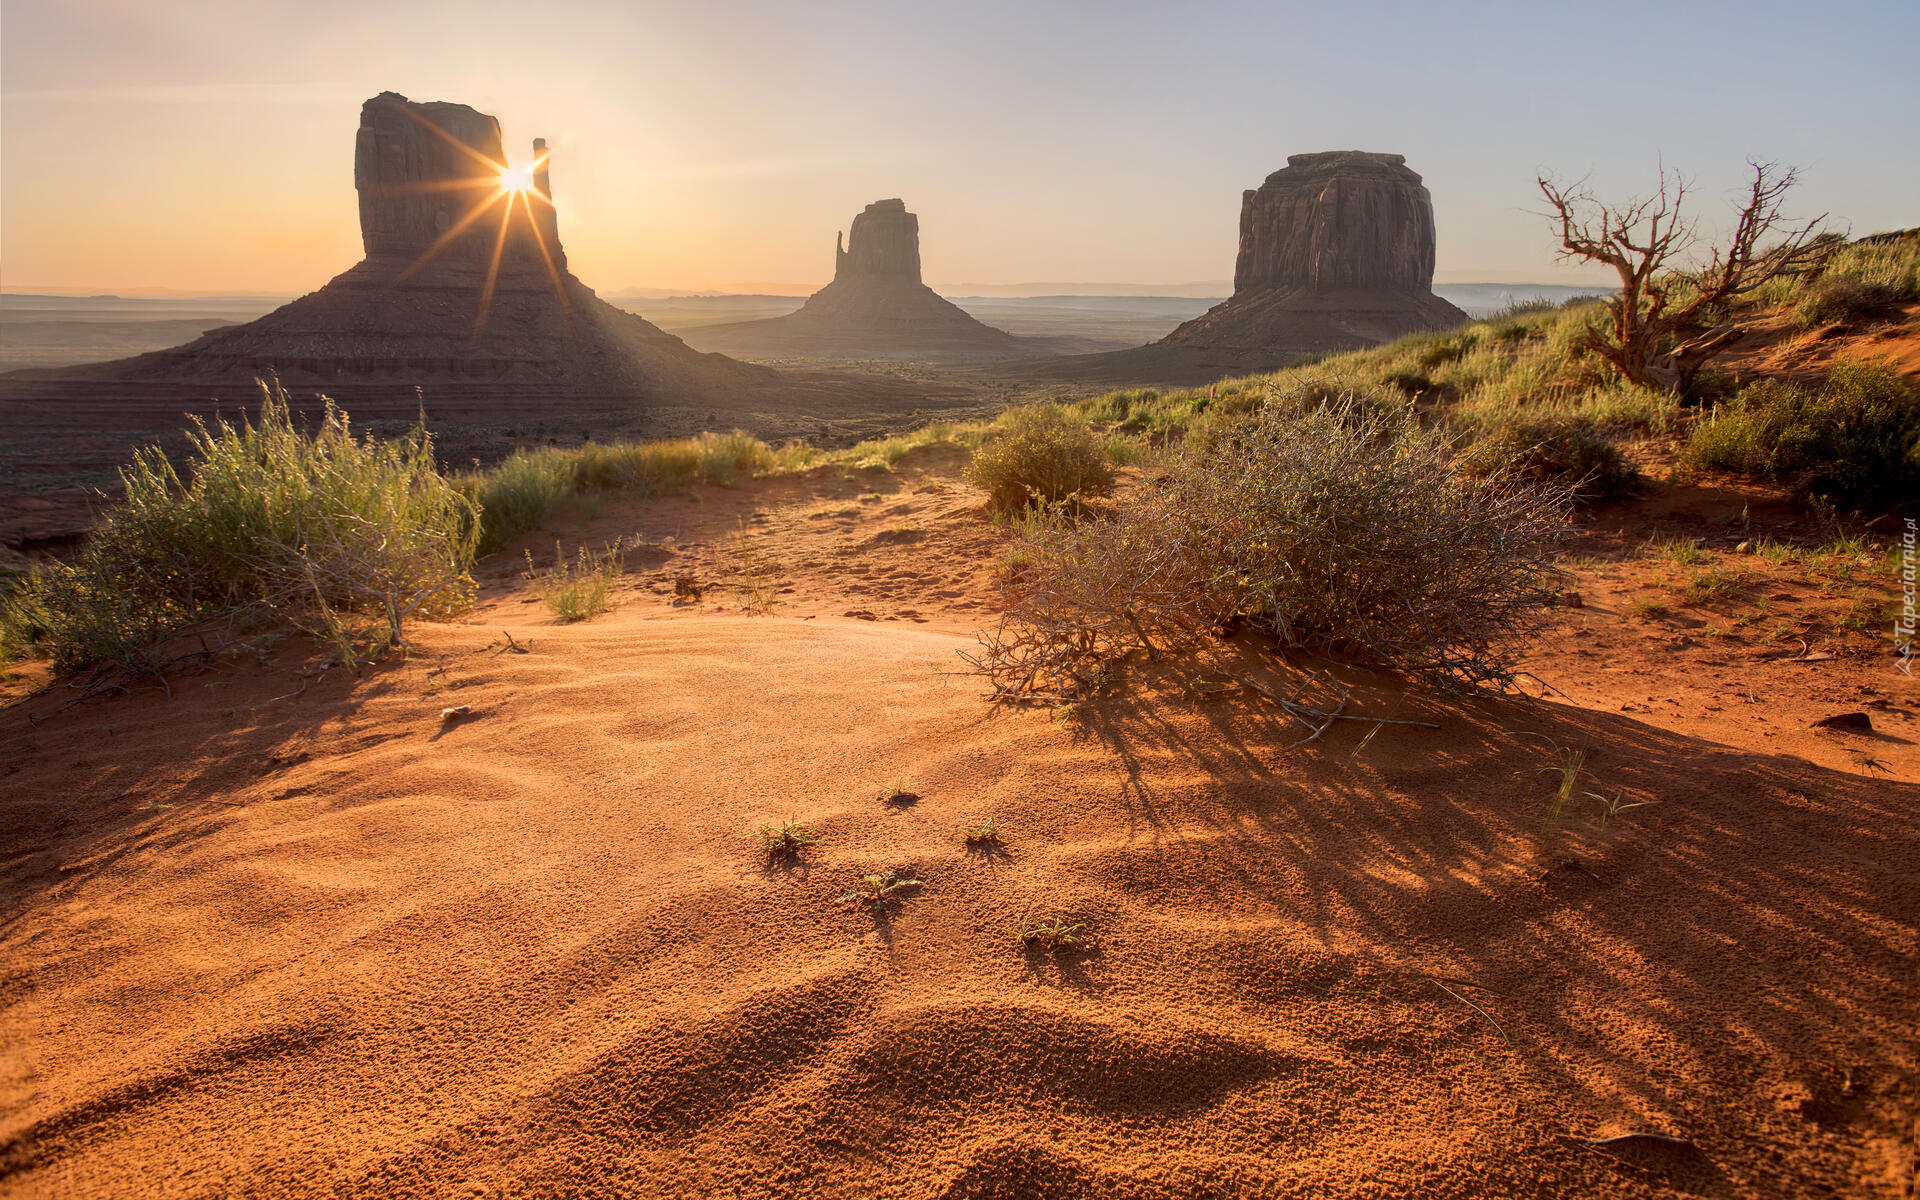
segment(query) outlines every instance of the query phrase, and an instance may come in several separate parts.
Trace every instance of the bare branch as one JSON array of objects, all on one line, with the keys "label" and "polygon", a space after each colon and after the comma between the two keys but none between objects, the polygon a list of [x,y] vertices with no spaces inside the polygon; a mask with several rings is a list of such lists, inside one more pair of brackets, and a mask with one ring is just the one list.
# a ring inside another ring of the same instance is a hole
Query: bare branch
[{"label": "bare branch", "polygon": [[[1825,214],[1804,222],[1791,222],[1783,214],[1784,198],[1797,181],[1796,171],[1770,163],[1749,162],[1754,173],[1726,244],[1710,248],[1703,263],[1689,271],[1682,260],[1697,243],[1697,229],[1683,213],[1689,187],[1682,176],[1661,170],[1657,194],[1612,207],[1597,200],[1583,183],[1565,187],[1542,175],[1536,181],[1550,208],[1547,219],[1561,240],[1557,257],[1611,266],[1620,280],[1620,291],[1606,301],[1608,325],[1590,328],[1582,344],[1618,370],[1629,382],[1684,391],[1701,366],[1740,339],[1701,327],[1723,323],[1727,306],[1777,278],[1815,269],[1832,247],[1822,233]],[[1678,339],[1684,344],[1664,351],[1662,347]]]}]

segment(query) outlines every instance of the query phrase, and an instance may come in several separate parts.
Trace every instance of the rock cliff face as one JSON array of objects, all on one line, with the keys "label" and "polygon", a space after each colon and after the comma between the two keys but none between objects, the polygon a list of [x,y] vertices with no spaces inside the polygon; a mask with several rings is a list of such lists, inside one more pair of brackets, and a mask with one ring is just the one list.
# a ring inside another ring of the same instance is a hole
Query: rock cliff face
[{"label": "rock cliff face", "polygon": [[1435,231],[1430,194],[1401,155],[1340,151],[1290,156],[1287,167],[1270,175],[1260,188],[1244,193],[1235,292],[1265,287],[1325,291],[1346,288],[1427,291],[1431,286],[1435,255]]},{"label": "rock cliff face", "polygon": [[[404,271],[426,256],[487,267],[498,243],[504,269],[522,269],[540,264],[542,247],[557,269],[565,266],[548,179],[546,139],[534,139],[535,187],[531,195],[517,195],[501,186],[508,163],[497,119],[466,106],[442,102],[416,103],[389,91],[364,103],[355,148],[355,177],[364,250],[368,261],[395,260]],[[500,237],[502,214],[506,214],[505,238]]]},{"label": "rock cliff face", "polygon": [[1035,352],[1020,338],[984,324],[922,284],[918,221],[899,198],[872,202],[855,217],[843,241],[836,237],[835,280],[808,299],[798,312],[774,319],[704,327],[689,332],[699,345],[728,353],[752,356],[815,355],[825,357],[951,358],[1012,357]]},{"label": "rock cliff face", "polygon": [[842,249],[837,236],[835,281],[857,277],[895,277],[908,279],[915,284],[922,283],[917,215],[907,211],[901,198],[875,201],[854,217]]},{"label": "rock cliff face", "polygon": [[1430,194],[1400,154],[1338,151],[1290,156],[1287,167],[1270,175],[1260,188],[1244,192],[1233,298],[1170,334],[1166,341],[1191,345],[1310,352],[1376,344],[1419,329],[1442,328],[1465,321],[1465,314],[1430,292],[1435,258],[1435,231]]},{"label": "rock cliff face", "polygon": [[[448,235],[472,206],[498,190],[499,176],[506,162],[498,121],[461,104],[415,103],[388,91],[365,102],[356,136],[354,170],[364,248],[367,258],[418,256]],[[475,229],[447,251],[485,262],[490,253],[486,241]]]},{"label": "rock cliff face", "polygon": [[254,377],[272,372],[294,389],[322,389],[339,399],[425,392],[430,399],[455,404],[468,397],[517,397],[522,408],[551,402],[674,403],[780,381],[774,371],[693,350],[640,317],[606,304],[568,271],[551,197],[546,145],[535,141],[534,187],[519,192],[502,187],[505,162],[497,119],[460,104],[413,102],[388,91],[365,102],[355,142],[354,165],[365,259],[318,290],[248,324],[222,328],[184,346],[119,361],[39,373],[49,379],[174,381],[245,396]]}]

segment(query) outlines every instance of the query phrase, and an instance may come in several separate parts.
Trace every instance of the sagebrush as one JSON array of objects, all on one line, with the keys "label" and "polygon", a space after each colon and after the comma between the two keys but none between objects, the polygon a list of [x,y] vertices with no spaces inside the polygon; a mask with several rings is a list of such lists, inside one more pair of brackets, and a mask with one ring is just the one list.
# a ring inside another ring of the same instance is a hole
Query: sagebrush
[{"label": "sagebrush", "polygon": [[1508,687],[1516,680],[1515,652],[1553,601],[1553,558],[1571,503],[1571,489],[1502,472],[1475,474],[1462,469],[1452,437],[1374,398],[1345,396],[1304,411],[1292,403],[1273,403],[1210,448],[1177,456],[1163,476],[1133,493],[1111,514],[1082,518],[1052,513],[1029,532],[1012,603],[997,629],[986,634],[975,664],[1005,695],[1079,696],[1131,652],[1187,654],[1236,628],[1261,631],[1287,646],[1334,652],[1453,687]]},{"label": "sagebrush", "polygon": [[1111,491],[1114,475],[1103,439],[1098,437],[1087,423],[1051,405],[1010,411],[999,424],[1001,428],[977,450],[967,472],[970,480],[988,492],[991,506],[1003,512],[1017,511],[1037,503],[1059,503],[1070,499],[1103,496]]}]

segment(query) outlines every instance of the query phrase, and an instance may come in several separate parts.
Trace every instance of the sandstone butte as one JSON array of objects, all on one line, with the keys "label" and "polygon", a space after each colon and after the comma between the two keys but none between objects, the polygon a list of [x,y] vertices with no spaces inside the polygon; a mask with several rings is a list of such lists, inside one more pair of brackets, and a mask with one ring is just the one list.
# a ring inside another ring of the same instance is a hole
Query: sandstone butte
[{"label": "sandstone butte", "polygon": [[875,201],[855,216],[843,241],[837,236],[834,281],[812,295],[798,311],[778,318],[707,327],[696,334],[699,344],[732,353],[904,357],[1037,356],[1040,351],[1029,341],[986,325],[932,290],[922,280],[918,217],[898,198]]},{"label": "sandstone butte", "polygon": [[1303,354],[1378,344],[1415,331],[1449,327],[1467,321],[1466,313],[1432,293],[1436,235],[1430,194],[1402,155],[1351,151],[1290,155],[1286,166],[1243,195],[1233,297],[1175,330],[1163,341],[1172,345]]},{"label": "sandstone butte", "polygon": [[417,103],[385,91],[364,103],[355,140],[353,164],[365,258],[319,289],[249,323],[218,329],[179,347],[104,363],[11,374],[9,391],[30,392],[32,382],[187,384],[243,398],[256,375],[276,374],[294,390],[322,389],[344,401],[421,388],[474,401],[511,394],[549,404],[583,400],[619,405],[673,402],[781,382],[773,370],[695,351],[642,318],[606,303],[569,271],[548,181],[550,154],[543,140],[533,143],[538,169],[531,188],[504,188],[505,155],[498,119],[459,103]]}]

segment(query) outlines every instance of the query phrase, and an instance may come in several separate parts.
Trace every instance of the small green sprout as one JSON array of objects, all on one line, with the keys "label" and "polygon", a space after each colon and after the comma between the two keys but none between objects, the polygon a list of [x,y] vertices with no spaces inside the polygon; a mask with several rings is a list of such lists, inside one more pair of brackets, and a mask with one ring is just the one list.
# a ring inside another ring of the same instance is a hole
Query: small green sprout
[{"label": "small green sprout", "polygon": [[1616,792],[1611,798],[1596,792],[1585,792],[1585,796],[1600,803],[1600,815],[1595,823],[1598,829],[1605,830],[1612,819],[1631,809],[1652,805],[1658,802],[1650,800],[1634,802],[1624,802],[1624,792]]},{"label": "small green sprout", "polygon": [[781,823],[761,822],[754,834],[748,835],[749,839],[757,838],[761,843],[761,850],[770,857],[780,855],[796,855],[807,845],[817,840],[816,835],[805,825],[790,817]]},{"label": "small green sprout", "polygon": [[1030,915],[1023,918],[1014,932],[1019,943],[1023,945],[1039,945],[1049,950],[1055,951],[1066,948],[1083,947],[1087,942],[1084,922],[1068,924],[1063,917],[1039,918]]},{"label": "small green sprout", "polygon": [[893,872],[882,874],[870,874],[863,876],[859,884],[839,898],[840,903],[850,908],[871,906],[877,916],[883,914],[887,905],[901,898],[898,893],[923,886],[922,881],[915,878],[897,878]]},{"label": "small green sprout", "polygon": [[880,789],[876,797],[882,803],[903,801],[918,798],[913,785],[905,776],[900,776]]},{"label": "small green sprout", "polygon": [[969,846],[987,843],[1001,843],[1004,826],[997,818],[990,818],[986,823],[975,825],[962,825],[961,831],[964,842]]}]

